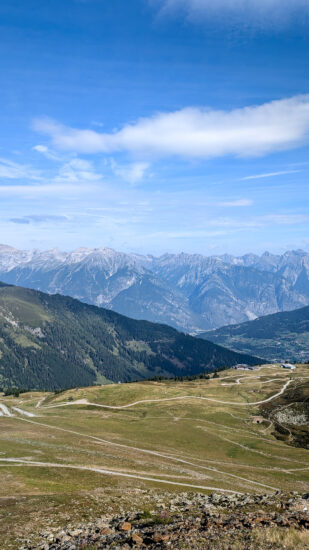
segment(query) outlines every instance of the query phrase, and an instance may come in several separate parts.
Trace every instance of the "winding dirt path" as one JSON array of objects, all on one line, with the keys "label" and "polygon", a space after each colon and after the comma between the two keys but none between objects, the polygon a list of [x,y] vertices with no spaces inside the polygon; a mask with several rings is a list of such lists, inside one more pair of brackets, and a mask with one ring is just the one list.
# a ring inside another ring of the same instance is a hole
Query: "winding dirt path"
[{"label": "winding dirt path", "polygon": [[[226,383],[221,384],[221,386],[229,387],[230,386],[238,385],[242,385],[242,380],[246,379],[247,380],[254,380],[259,379],[259,381],[261,377],[259,376],[251,377],[253,376],[244,376],[237,379],[236,382]],[[279,376],[276,378],[275,378],[263,381],[260,381],[260,384],[267,384],[270,382],[276,381],[280,380]]]},{"label": "winding dirt path", "polygon": [[82,404],[87,405],[108,409],[117,410],[121,410],[133,407],[142,404],[181,400],[203,400],[207,401],[221,404],[225,405],[242,406],[254,406],[259,405],[270,402],[278,397],[283,394],[286,389],[293,380],[289,379],[284,385],[280,391],[272,396],[263,400],[254,402],[236,402],[224,401],[206,397],[190,395],[176,397],[153,399],[142,400],[119,406],[116,406],[100,404],[90,402],[86,399],[81,399],[74,401],[70,402],[66,402],[54,405],[49,405],[43,409],[49,409],[67,406],[78,405]]},{"label": "winding dirt path", "polygon": [[[51,430],[57,430],[96,441],[96,442],[128,450],[155,456],[170,461],[200,469],[210,471],[225,478],[233,478],[242,484],[251,484],[276,491],[277,488],[237,475],[219,470],[215,467],[205,466],[177,457],[165,454],[154,450],[144,449],[120,443],[113,442],[94,436],[24,418],[18,417],[12,414],[6,406],[0,403],[0,410],[7,416],[14,416],[14,420],[17,420],[43,426]],[[241,406],[251,406],[260,405],[271,401],[282,395],[293,380],[289,379],[285,383],[279,392],[266,399],[254,402],[244,402],[240,403],[220,400],[211,398],[191,395],[157,399],[148,399],[137,401],[124,405],[117,406],[92,403],[85,399],[68,402],[42,407],[44,410],[73,405],[88,405],[101,408],[115,410],[121,410],[126,409],[147,403],[155,403],[169,401],[194,400],[208,401],[224,405]],[[1,463],[12,463],[17,466],[28,465],[40,467],[48,467],[74,469],[91,471],[106,475],[124,477],[191,488],[196,489],[234,493],[239,492],[230,490],[189,484],[161,479],[135,474],[130,474],[102,468],[97,468],[67,464],[62,464],[24,460],[16,458],[0,458]],[[37,403],[36,408],[40,408],[44,398]],[[234,444],[238,444],[228,439],[218,436],[222,439]],[[238,443],[246,451],[252,450]],[[289,459],[290,462],[303,463],[297,460]],[[260,451],[255,451],[266,456],[271,456]],[[287,460],[286,458],[277,456],[278,459]],[[21,413],[20,409],[16,411]]]}]

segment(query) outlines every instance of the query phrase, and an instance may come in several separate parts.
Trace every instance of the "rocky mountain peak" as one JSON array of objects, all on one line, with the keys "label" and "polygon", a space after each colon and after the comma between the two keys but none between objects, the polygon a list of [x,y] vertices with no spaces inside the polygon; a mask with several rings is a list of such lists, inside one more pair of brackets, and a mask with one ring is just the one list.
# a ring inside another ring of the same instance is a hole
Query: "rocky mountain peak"
[{"label": "rocky mountain peak", "polygon": [[136,318],[166,323],[189,332],[216,328],[224,325],[243,322],[256,317],[285,310],[292,310],[309,304],[308,276],[309,272],[309,254],[302,250],[292,250],[280,255],[267,251],[260,255],[249,253],[242,256],[222,255],[207,256],[182,252],[178,254],[168,253],[158,256],[123,253],[104,246],[94,248],[81,247],[69,252],[64,252],[56,248],[47,251],[33,250],[19,250],[6,245],[0,245],[0,280],[12,284],[17,284],[51,293],[67,294],[91,304],[102,305]]}]

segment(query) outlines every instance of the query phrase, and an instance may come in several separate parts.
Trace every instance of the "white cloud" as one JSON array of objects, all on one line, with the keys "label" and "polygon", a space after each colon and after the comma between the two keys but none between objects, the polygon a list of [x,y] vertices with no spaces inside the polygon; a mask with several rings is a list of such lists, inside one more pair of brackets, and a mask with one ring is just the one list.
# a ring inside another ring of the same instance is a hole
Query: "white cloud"
[{"label": "white cloud", "polygon": [[159,156],[176,156],[202,158],[218,157],[227,155],[244,156],[264,155],[269,153],[294,147],[304,142],[308,136],[309,130],[309,94],[271,102],[258,106],[253,106],[227,111],[223,111],[192,107],[169,113],[158,113],[151,117],[139,119],[136,123],[126,125],[120,130],[113,133],[101,133],[91,130],[82,130],[66,127],[49,120],[36,120],[35,129],[40,132],[49,135],[54,146],[59,149],[84,153],[110,153],[120,151],[127,151],[144,158]]},{"label": "white cloud", "polygon": [[75,184],[69,184],[63,185],[63,182],[58,184],[38,185],[0,185],[0,196],[11,197],[9,196],[20,198],[39,198],[44,196],[57,197],[67,196],[71,197],[72,195],[81,194],[85,194],[89,193],[89,187],[84,186]]},{"label": "white cloud", "polygon": [[61,161],[63,159],[58,154],[48,148],[47,146],[43,145],[37,145],[33,147],[34,148],[32,149],[41,154],[47,158],[51,160],[57,161]]},{"label": "white cloud", "polygon": [[225,207],[244,207],[251,206],[253,205],[253,201],[250,199],[236,199],[238,200],[224,201],[217,203],[218,206]]},{"label": "white cloud", "polygon": [[282,171],[272,172],[248,176],[241,178],[242,181],[250,180],[261,179],[272,177],[276,177],[279,176],[292,174],[299,173],[302,171],[300,170],[286,170]]},{"label": "white cloud", "polygon": [[0,178],[7,179],[18,179],[37,180],[41,179],[39,171],[33,169],[27,165],[22,165],[9,160],[8,159],[0,158]]},{"label": "white cloud", "polygon": [[76,183],[91,183],[98,182],[102,180],[102,175],[97,173],[90,162],[79,158],[76,158],[64,164],[60,169],[58,175],[53,179],[56,183],[60,182],[73,184]]},{"label": "white cloud", "polygon": [[168,239],[177,239],[206,238],[222,236],[226,235],[228,233],[225,231],[217,231],[201,230],[197,229],[195,230],[173,231],[162,232],[162,231],[147,235],[147,238],[156,238],[165,240]]},{"label": "white cloud", "polygon": [[31,223],[39,224],[42,223],[60,223],[69,221],[69,218],[67,216],[57,215],[30,215],[28,216],[18,217],[12,218],[11,217],[10,222],[21,225],[28,225]]},{"label": "white cloud", "polygon": [[289,225],[294,226],[308,224],[309,222],[309,215],[290,213],[270,213],[272,214],[263,215],[247,218],[240,219],[238,218],[215,218],[207,221],[208,226],[238,230],[253,229],[276,225],[280,226],[285,225]]},{"label": "white cloud", "polygon": [[111,166],[113,171],[116,176],[118,176],[132,184],[134,184],[140,181],[144,178],[145,174],[149,167],[149,163],[143,162],[137,162],[130,164],[124,165],[120,165],[113,160],[112,159]]},{"label": "white cloud", "polygon": [[309,13],[309,9],[308,0],[150,0],[150,3],[160,8],[162,13],[180,13],[200,22],[204,19],[220,18],[220,22],[231,24],[237,22],[246,25],[267,27],[285,23],[296,16],[303,16]]},{"label": "white cloud", "polygon": [[268,214],[270,215],[261,216],[261,220],[271,224],[286,225],[300,225],[309,223],[309,215],[299,214]]}]

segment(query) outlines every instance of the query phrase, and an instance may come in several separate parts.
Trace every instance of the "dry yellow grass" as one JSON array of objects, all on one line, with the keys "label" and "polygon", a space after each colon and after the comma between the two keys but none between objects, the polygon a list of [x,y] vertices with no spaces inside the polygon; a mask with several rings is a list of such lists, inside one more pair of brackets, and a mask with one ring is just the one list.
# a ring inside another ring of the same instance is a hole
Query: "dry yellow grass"
[{"label": "dry yellow grass", "polygon": [[261,549],[266,548],[292,550],[305,550],[309,549],[309,531],[299,531],[292,529],[285,530],[283,529],[275,528],[273,529],[259,529],[253,532],[253,542],[257,545],[256,547]]}]

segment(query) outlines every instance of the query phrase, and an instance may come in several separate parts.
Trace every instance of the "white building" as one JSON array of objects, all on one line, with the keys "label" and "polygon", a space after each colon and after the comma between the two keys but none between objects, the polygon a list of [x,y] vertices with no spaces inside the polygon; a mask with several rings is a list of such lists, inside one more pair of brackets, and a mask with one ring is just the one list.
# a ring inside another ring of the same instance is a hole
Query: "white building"
[{"label": "white building", "polygon": [[285,369],[294,370],[296,369],[296,366],[288,363],[284,364],[282,364],[281,367]]}]

